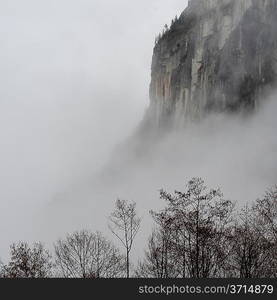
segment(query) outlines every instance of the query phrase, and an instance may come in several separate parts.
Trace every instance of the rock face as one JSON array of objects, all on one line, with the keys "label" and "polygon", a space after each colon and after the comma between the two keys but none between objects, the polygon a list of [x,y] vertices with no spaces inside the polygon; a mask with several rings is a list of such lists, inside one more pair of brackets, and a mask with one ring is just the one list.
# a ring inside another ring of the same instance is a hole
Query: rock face
[{"label": "rock face", "polygon": [[190,0],[188,6],[178,19],[174,21],[171,27],[160,36],[155,45],[152,64],[152,78],[150,88],[150,105],[145,120],[158,127],[166,125],[182,125],[189,121],[201,119],[209,112],[232,112],[253,110],[258,106],[268,88],[275,85],[277,70],[277,0]]}]

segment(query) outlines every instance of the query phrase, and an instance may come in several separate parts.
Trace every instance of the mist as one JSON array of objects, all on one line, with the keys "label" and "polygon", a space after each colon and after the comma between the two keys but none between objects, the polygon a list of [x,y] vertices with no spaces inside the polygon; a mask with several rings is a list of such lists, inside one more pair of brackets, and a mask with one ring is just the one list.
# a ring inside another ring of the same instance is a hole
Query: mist
[{"label": "mist", "polygon": [[1,45],[0,58],[1,67],[0,72],[0,135],[1,139],[0,166],[1,187],[0,192],[0,229],[0,257],[5,257],[11,243],[18,240],[33,240],[35,236],[34,232],[39,226],[34,219],[38,212],[43,212],[47,203],[54,201],[74,183],[81,182],[103,166],[111,153],[115,144],[125,139],[134,129],[142,118],[148,103],[148,91],[152,51],[155,35],[162,29],[163,25],[184,9],[185,3],[179,0],[148,1],[130,2],[131,1],[69,0],[48,1],[28,0],[24,1],[0,1],[0,41]]},{"label": "mist", "polygon": [[240,114],[236,115],[218,114],[210,115],[199,123],[189,124],[186,128],[170,131],[162,136],[151,136],[150,140],[143,141],[136,135],[131,136],[126,142],[119,145],[113,153],[109,162],[103,170],[95,176],[88,177],[85,181],[72,186],[60,198],[49,204],[44,212],[45,220],[40,216],[38,236],[48,236],[49,240],[53,239],[53,233],[56,238],[76,229],[89,228],[102,231],[112,239],[112,235],[107,229],[108,216],[112,212],[116,198],[127,199],[136,202],[139,214],[143,219],[142,225],[136,243],[133,259],[141,257],[149,235],[154,225],[149,214],[149,210],[159,210],[165,205],[159,198],[159,189],[165,189],[169,192],[183,191],[187,182],[194,177],[200,177],[204,179],[208,188],[220,188],[224,194],[224,198],[236,202],[238,208],[250,203],[263,196],[266,191],[276,185],[277,171],[276,153],[277,149],[277,139],[275,133],[277,122],[275,115],[277,109],[276,94],[272,94],[269,98],[265,99],[256,113],[249,115]]},{"label": "mist", "polygon": [[12,0],[7,3],[0,3],[1,81],[0,96],[1,175],[0,206],[1,215],[0,258],[6,258],[10,243],[20,240],[40,240],[50,247],[55,240],[74,230],[85,228],[102,231],[111,237],[107,229],[107,217],[112,210],[115,200],[119,197],[137,202],[139,214],[143,217],[142,226],[137,239],[135,257],[141,255],[149,233],[153,225],[148,213],[149,209],[160,209],[163,205],[159,199],[159,189],[163,188],[172,191],[183,188],[186,182],[193,177],[203,177],[208,187],[220,187],[227,198],[242,204],[262,196],[266,189],[276,184],[277,166],[276,158],[277,142],[275,131],[277,121],[275,115],[277,107],[275,94],[264,100],[258,112],[251,116],[212,115],[198,124],[192,124],[183,130],[174,131],[161,138],[143,143],[135,134],[149,103],[148,89],[150,81],[150,67],[155,35],[161,31],[163,25],[182,12],[186,5],[186,1],[174,0],[130,2],[125,0],[115,1],[86,0],[76,1],[26,1]]}]

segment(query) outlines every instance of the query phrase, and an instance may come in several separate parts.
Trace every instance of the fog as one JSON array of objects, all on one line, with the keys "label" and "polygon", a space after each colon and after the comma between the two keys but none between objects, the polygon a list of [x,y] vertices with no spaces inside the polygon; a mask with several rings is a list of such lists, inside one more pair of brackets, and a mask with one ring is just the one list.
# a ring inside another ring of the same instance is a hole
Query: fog
[{"label": "fog", "polygon": [[193,177],[203,177],[208,187],[219,188],[223,191],[225,198],[237,202],[238,207],[262,197],[267,189],[276,185],[277,171],[276,153],[277,149],[277,139],[275,133],[277,122],[275,116],[277,108],[276,95],[273,94],[262,103],[257,113],[251,116],[240,115],[230,116],[222,114],[218,115],[211,115],[198,124],[191,124],[184,130],[179,130],[169,133],[162,138],[154,138],[142,144],[140,139],[133,138],[119,146],[112,156],[111,162],[97,178],[91,178],[74,187],[48,206],[47,215],[51,215],[51,223],[47,218],[42,223],[45,231],[44,236],[51,232],[61,235],[67,231],[88,226],[93,229],[107,231],[107,218],[113,207],[115,199],[119,197],[132,200],[137,202],[139,212],[143,219],[142,228],[139,234],[136,251],[141,255],[143,247],[153,225],[148,212],[152,209],[157,210],[165,204],[159,199],[159,191],[162,187],[168,191],[183,190],[186,183]]},{"label": "fog", "polygon": [[139,215],[143,217],[142,227],[136,244],[136,256],[140,255],[152,225],[148,211],[162,207],[158,191],[162,187],[170,191],[181,189],[188,180],[195,176],[204,178],[208,186],[222,188],[226,198],[237,201],[241,204],[261,196],[268,187],[276,184],[277,166],[276,158],[277,142],[275,131],[277,121],[275,117],[277,108],[274,93],[265,103],[253,117],[217,115],[211,116],[199,124],[190,125],[185,130],[172,133],[160,140],[144,143],[132,136],[141,120],[149,102],[148,92],[152,52],[155,36],[176,14],[180,14],[186,5],[186,1],[174,0],[131,1],[69,0],[43,1],[33,0],[4,2],[0,0],[1,83],[0,94],[0,129],[1,145],[0,160],[1,170],[0,209],[1,213],[0,258],[6,258],[10,242],[21,240],[41,240],[51,247],[53,241],[67,233],[77,229],[86,228],[103,231],[108,236],[107,217],[112,210],[117,197],[137,201]]},{"label": "fog", "polygon": [[179,0],[129,1],[125,0],[113,1],[91,0],[28,0],[24,1],[16,0],[5,1],[0,0],[0,81],[0,135],[1,139],[0,162],[0,214],[0,257],[5,257],[11,242],[20,239],[34,239],[34,231],[39,225],[35,223],[34,216],[39,211],[43,211],[46,203],[53,201],[74,182],[81,182],[105,163],[115,144],[124,139],[133,131],[142,117],[148,102],[148,88],[150,80],[150,65],[155,35],[162,29],[163,25],[184,9],[186,1]]}]

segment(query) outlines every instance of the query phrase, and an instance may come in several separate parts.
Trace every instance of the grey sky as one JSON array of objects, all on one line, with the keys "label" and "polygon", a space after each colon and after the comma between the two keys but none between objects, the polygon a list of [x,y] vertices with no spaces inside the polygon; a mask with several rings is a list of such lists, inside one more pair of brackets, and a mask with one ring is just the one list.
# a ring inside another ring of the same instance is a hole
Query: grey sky
[{"label": "grey sky", "polygon": [[1,141],[0,160],[0,229],[0,257],[6,255],[9,243],[19,239],[28,239],[32,237],[32,213],[50,201],[71,182],[84,178],[102,165],[114,146],[132,132],[148,104],[148,87],[150,80],[150,67],[154,38],[164,25],[185,8],[186,0],[144,0],[136,1],[120,0],[116,1],[90,0],[12,0],[6,1],[0,0],[0,81],[0,137]]}]

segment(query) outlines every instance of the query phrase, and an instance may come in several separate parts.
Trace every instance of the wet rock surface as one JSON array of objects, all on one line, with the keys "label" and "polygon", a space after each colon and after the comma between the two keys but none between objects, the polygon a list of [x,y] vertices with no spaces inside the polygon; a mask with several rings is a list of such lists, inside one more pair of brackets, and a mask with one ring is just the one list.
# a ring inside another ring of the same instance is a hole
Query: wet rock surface
[{"label": "wet rock surface", "polygon": [[263,100],[268,89],[275,86],[277,70],[277,0],[191,0],[183,13],[157,41],[154,49],[152,65],[152,76],[150,88],[150,106],[147,112],[144,122],[155,127],[169,126],[182,126],[191,121],[200,119],[210,112],[231,112],[244,111],[248,112],[256,109]]}]

